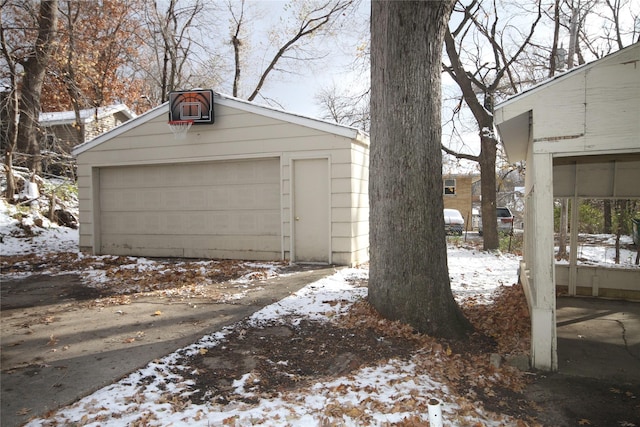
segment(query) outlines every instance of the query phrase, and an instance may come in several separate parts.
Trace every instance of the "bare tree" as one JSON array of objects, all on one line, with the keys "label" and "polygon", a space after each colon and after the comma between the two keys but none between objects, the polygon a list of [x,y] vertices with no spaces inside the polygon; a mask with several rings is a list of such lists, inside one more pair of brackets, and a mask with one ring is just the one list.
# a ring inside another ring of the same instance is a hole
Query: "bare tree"
[{"label": "bare tree", "polygon": [[371,44],[371,110],[372,114],[370,180],[370,255],[369,301],[383,316],[410,324],[419,331],[440,337],[461,338],[472,328],[453,299],[448,273],[446,241],[443,217],[441,135],[441,77],[442,41],[453,3],[448,1],[415,2],[372,1]]},{"label": "bare tree", "polygon": [[[261,63],[265,64],[258,72],[256,82],[247,92],[246,100],[253,101],[258,97],[269,76],[277,72],[292,72],[299,63],[308,63],[322,58],[323,54],[318,49],[318,44],[308,51],[304,47],[315,38],[329,34],[336,22],[344,19],[356,3],[354,0],[332,0],[320,2],[312,0],[303,2],[293,3],[299,8],[293,11],[293,18],[284,25],[270,31],[269,38],[272,42]],[[241,74],[247,67],[248,60],[243,53],[247,43],[243,40],[244,29],[249,23],[246,16],[246,5],[244,1],[238,4],[230,2],[228,4],[232,17],[230,30],[231,34],[231,44],[234,50],[234,63],[233,96],[243,97],[241,86]]]},{"label": "bare tree", "polygon": [[5,0],[0,3],[0,46],[2,53],[2,58],[5,65],[7,73],[0,74],[0,81],[7,81],[9,84],[1,88],[0,93],[0,122],[2,125],[0,128],[0,150],[4,155],[3,159],[6,172],[6,178],[7,182],[5,196],[10,201],[12,200],[16,189],[16,185],[12,171],[13,165],[13,152],[17,144],[17,132],[19,119],[17,59],[14,54],[13,50],[9,45],[6,25],[14,20],[7,17],[5,12],[9,6],[9,2]]},{"label": "bare tree", "polygon": [[170,0],[166,2],[161,2],[154,0],[147,0],[148,10],[146,17],[146,21],[149,31],[148,39],[145,40],[152,52],[156,56],[155,66],[147,70],[148,75],[159,89],[159,102],[167,101],[169,92],[183,88],[188,80],[187,70],[192,64],[195,54],[194,50],[203,41],[192,33],[201,17],[205,6],[203,0],[194,0],[188,3],[180,3],[176,0]]},{"label": "bare tree", "polygon": [[[522,25],[517,26],[507,20],[503,25],[497,3],[481,0],[471,0],[467,5],[459,1],[454,9],[460,20],[453,20],[450,28],[445,32],[445,49],[449,63],[443,65],[444,69],[456,83],[461,91],[461,99],[471,112],[477,125],[480,142],[480,153],[475,155],[456,152],[443,145],[443,151],[456,157],[478,162],[480,167],[482,203],[481,212],[483,220],[483,241],[484,249],[496,249],[499,245],[496,211],[496,158],[498,150],[498,138],[494,130],[493,110],[496,98],[506,93],[512,94],[518,92],[521,82],[512,68],[529,43],[542,16],[539,3],[533,14],[534,18],[527,31],[523,33],[518,30]],[[520,38],[516,45],[509,46],[507,41],[517,34]],[[484,52],[483,46],[489,47],[489,53]]]},{"label": "bare tree", "polygon": [[326,88],[316,95],[315,100],[322,108],[322,118],[336,123],[361,129],[367,133],[370,129],[370,89],[362,93],[351,94],[347,92],[341,93],[339,88],[334,85],[330,88]]},{"label": "bare tree", "polygon": [[17,129],[17,137],[16,142],[17,150],[28,155],[27,166],[35,172],[40,171],[40,153],[38,137],[38,122],[41,109],[41,102],[40,98],[46,70],[57,35],[58,9],[58,0],[41,0],[37,20],[37,36],[32,46],[28,51],[18,62],[22,68],[23,76],[21,83],[21,91],[19,105],[20,118]]}]

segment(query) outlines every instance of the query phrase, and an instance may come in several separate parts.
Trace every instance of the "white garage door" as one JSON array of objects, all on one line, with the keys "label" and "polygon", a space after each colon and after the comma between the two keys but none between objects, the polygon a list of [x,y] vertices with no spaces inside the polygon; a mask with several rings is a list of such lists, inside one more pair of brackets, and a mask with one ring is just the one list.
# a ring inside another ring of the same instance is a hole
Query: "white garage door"
[{"label": "white garage door", "polygon": [[281,259],[280,183],[279,158],[257,160],[106,168],[100,169],[100,250],[102,254],[204,258],[220,258],[266,260]]}]

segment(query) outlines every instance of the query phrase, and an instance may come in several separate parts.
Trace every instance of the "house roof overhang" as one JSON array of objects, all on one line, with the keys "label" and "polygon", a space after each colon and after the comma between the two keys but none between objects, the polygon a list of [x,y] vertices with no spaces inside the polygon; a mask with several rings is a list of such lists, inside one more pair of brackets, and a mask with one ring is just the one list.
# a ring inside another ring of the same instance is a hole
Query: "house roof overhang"
[{"label": "house roof overhang", "polygon": [[[125,104],[116,104],[107,106],[80,110],[80,117],[83,124],[91,123],[96,117],[100,119],[104,117],[118,113],[122,113],[128,119],[136,118],[136,114],[131,111]],[[39,116],[39,123],[42,125],[47,127],[65,125],[70,125],[76,122],[76,116],[74,111],[64,111],[62,112],[42,112]]]}]

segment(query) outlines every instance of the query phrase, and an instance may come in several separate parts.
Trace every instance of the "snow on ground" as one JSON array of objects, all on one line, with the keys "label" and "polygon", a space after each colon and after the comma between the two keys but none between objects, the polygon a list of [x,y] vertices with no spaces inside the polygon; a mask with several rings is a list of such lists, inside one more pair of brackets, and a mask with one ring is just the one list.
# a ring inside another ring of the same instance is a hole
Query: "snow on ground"
[{"label": "snow on ground", "polygon": [[[227,425],[244,426],[254,425],[273,426],[320,426],[329,407],[340,408],[341,418],[334,419],[332,425],[359,426],[364,412],[372,418],[368,425],[382,425],[400,422],[417,414],[393,410],[394,402],[410,399],[427,401],[432,398],[440,400],[445,425],[470,425],[499,426],[510,425],[509,418],[486,413],[480,407],[470,415],[460,416],[461,409],[456,397],[451,396],[447,386],[430,378],[429,374],[411,361],[390,360],[384,365],[360,369],[354,374],[316,383],[307,389],[282,393],[278,398],[262,399],[256,404],[237,402],[218,404],[213,400],[205,404],[182,404],[169,396],[181,396],[180,402],[188,398],[191,382],[183,380],[174,370],[181,356],[189,356],[220,344],[233,326],[202,338],[194,344],[153,362],[116,383],[106,387],[57,412],[47,419],[35,419],[26,426],[71,425],[102,426],[141,425],[168,426],[192,425],[213,426]],[[292,295],[257,312],[248,321],[250,325],[266,324],[286,317],[289,323],[305,319],[319,321],[329,321],[348,309],[348,304],[366,296],[366,288],[353,285],[354,281],[366,279],[369,273],[366,269],[348,268],[311,284]],[[518,258],[450,248],[451,252],[461,259],[467,254],[466,268],[461,264],[456,268],[469,270],[468,276],[473,276],[473,268],[493,269],[496,272],[512,270],[508,276],[512,278]],[[497,274],[476,276],[474,288],[476,295],[483,295],[486,299],[500,283],[495,282]],[[251,375],[236,379],[235,387],[238,394],[247,398],[255,398],[251,391]],[[454,281],[454,292],[461,288],[460,282]],[[139,384],[143,378],[145,386],[142,391]],[[455,424],[446,422],[447,418],[456,420]],[[472,293],[466,285],[465,294]]]},{"label": "snow on ground", "polygon": [[[190,384],[174,372],[181,355],[204,351],[219,344],[231,328],[204,337],[192,345],[153,362],[116,383],[106,387],[52,414],[49,418],[32,420],[27,426],[70,425],[104,426],[141,425],[165,426],[196,425],[277,426],[284,425],[307,426],[327,425],[326,413],[333,407],[340,407],[339,417],[329,421],[342,425],[351,426],[362,425],[361,420],[365,413],[371,421],[369,425],[382,425],[399,422],[416,414],[393,411],[393,403],[405,399],[413,399],[425,405],[430,397],[440,400],[444,425],[473,425],[496,426],[509,425],[513,420],[498,414],[491,414],[480,408],[462,410],[460,397],[452,396],[446,386],[433,380],[428,372],[409,361],[391,360],[385,365],[363,368],[353,374],[314,384],[306,390],[282,393],[278,398],[260,398],[256,404],[233,402],[224,405],[211,402],[204,404],[185,403]],[[348,309],[350,303],[366,296],[366,288],[352,284],[369,277],[367,268],[345,269],[307,286],[296,293],[255,313],[248,321],[256,324],[277,321],[285,316],[290,321],[306,319],[328,321]],[[481,303],[491,302],[492,292],[501,285],[513,285],[517,280],[518,256],[496,252],[492,253],[449,245],[448,262],[453,293],[458,301],[471,297]],[[9,255],[68,251],[77,253],[78,231],[45,223],[41,227],[32,227],[36,235],[27,239],[14,236],[20,232],[17,221],[11,217],[19,213],[13,207],[0,202],[0,234],[3,238],[1,255]],[[580,250],[583,257],[606,263],[610,257],[609,251],[583,246]],[[235,385],[239,393],[251,398],[251,376],[237,378]],[[142,258],[132,258],[131,268],[153,268],[155,261]],[[256,269],[269,268],[269,263],[256,263]],[[633,253],[626,251],[622,259],[633,259]],[[153,380],[145,380],[146,387],[141,388],[138,381],[144,378]],[[426,422],[427,414],[420,414]],[[177,400],[171,396],[183,396]],[[250,274],[244,279],[251,280]]]},{"label": "snow on ground", "polygon": [[[7,204],[2,198],[0,204],[0,236],[3,240],[0,244],[0,255],[6,256],[44,253],[53,252],[78,252],[78,230],[59,226],[42,216],[35,216],[27,209],[19,209],[15,205]],[[29,227],[34,235],[28,238],[24,238],[25,232],[18,224]],[[22,222],[15,218],[21,215]],[[41,226],[35,226],[36,222],[41,222]]]},{"label": "snow on ground", "polygon": [[[620,249],[620,261],[618,265],[615,264],[615,235],[603,234],[596,234],[590,235],[580,234],[579,240],[592,242],[589,244],[581,244],[577,246],[577,258],[581,264],[606,266],[620,268],[638,268],[635,265],[636,251],[625,249]],[[620,245],[633,245],[633,240],[632,236],[620,236]],[[557,263],[568,264],[568,260],[562,260]],[[558,253],[558,247],[555,247],[555,252]],[[593,242],[598,242],[598,244],[593,244]],[[569,246],[566,250],[569,251]]]}]

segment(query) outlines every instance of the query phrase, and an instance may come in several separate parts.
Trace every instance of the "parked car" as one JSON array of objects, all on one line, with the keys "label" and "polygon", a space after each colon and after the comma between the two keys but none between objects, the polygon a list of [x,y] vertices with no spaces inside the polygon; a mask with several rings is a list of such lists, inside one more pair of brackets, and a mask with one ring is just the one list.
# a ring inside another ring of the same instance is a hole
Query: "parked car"
[{"label": "parked car", "polygon": [[464,218],[458,210],[454,209],[444,209],[444,213],[445,227],[446,234],[451,234],[462,235],[464,228]]},{"label": "parked car", "polygon": [[[505,207],[497,207],[497,229],[499,233],[507,233],[509,234],[513,232],[514,218],[512,213],[509,208]],[[483,234],[482,218],[480,218],[479,223],[479,227],[478,232],[481,237]]]}]

